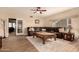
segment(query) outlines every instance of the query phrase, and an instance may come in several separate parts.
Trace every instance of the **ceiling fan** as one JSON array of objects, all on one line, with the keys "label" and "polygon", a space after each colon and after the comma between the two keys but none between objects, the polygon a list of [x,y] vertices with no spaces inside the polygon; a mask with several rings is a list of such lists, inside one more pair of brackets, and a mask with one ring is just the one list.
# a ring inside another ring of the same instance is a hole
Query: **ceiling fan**
[{"label": "ceiling fan", "polygon": [[42,14],[44,12],[48,10],[42,9],[42,7],[37,7],[31,10],[35,12],[33,13],[38,13]]}]

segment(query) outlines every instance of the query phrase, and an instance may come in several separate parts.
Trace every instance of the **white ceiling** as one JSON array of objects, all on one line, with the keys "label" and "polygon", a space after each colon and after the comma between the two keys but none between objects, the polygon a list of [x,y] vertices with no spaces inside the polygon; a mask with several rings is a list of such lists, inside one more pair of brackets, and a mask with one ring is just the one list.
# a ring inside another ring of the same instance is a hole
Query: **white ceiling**
[{"label": "white ceiling", "polygon": [[44,17],[50,15],[56,14],[57,13],[62,12],[66,10],[73,8],[71,7],[42,7],[42,9],[46,9],[47,11],[42,14],[34,14],[33,11],[30,10],[36,7],[2,7],[1,6],[0,11],[11,13],[9,14],[16,13],[17,14],[18,13],[22,15],[25,15],[37,17]]}]

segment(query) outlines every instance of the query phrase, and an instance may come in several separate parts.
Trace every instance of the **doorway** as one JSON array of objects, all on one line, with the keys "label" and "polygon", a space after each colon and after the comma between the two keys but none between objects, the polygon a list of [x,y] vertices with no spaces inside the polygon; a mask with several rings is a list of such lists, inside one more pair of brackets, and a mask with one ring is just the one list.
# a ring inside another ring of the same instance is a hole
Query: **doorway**
[{"label": "doorway", "polygon": [[9,36],[15,36],[16,34],[16,19],[12,18],[9,18],[8,24],[9,23],[8,29],[9,33]]}]

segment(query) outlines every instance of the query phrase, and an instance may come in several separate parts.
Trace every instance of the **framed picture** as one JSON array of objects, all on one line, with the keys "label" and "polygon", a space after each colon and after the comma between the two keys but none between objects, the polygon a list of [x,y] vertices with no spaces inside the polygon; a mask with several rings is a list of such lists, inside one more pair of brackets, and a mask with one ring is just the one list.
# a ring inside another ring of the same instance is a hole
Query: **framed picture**
[{"label": "framed picture", "polygon": [[39,19],[36,19],[35,22],[35,24],[39,24],[40,20],[39,22]]}]

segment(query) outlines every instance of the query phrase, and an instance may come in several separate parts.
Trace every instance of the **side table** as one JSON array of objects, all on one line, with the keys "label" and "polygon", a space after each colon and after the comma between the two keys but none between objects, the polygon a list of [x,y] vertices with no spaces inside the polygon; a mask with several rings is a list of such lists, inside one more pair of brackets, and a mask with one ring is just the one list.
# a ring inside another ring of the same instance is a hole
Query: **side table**
[{"label": "side table", "polygon": [[74,35],[75,37],[74,33],[64,33],[64,40],[73,41],[74,39]]}]

